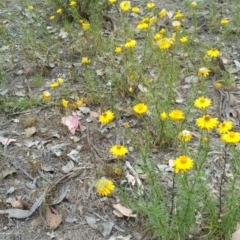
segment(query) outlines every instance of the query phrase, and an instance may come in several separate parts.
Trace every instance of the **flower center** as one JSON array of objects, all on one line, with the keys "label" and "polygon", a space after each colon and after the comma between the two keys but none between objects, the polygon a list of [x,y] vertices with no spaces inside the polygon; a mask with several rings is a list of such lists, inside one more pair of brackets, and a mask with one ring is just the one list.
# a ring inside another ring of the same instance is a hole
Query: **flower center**
[{"label": "flower center", "polygon": [[201,98],[200,101],[201,103],[205,103],[205,99],[203,98]]},{"label": "flower center", "polygon": [[187,158],[186,157],[182,157],[180,160],[181,163],[184,164],[187,162]]},{"label": "flower center", "polygon": [[105,113],[103,113],[103,117],[107,117],[107,114]]},{"label": "flower center", "polygon": [[122,145],[121,147],[121,145],[117,145],[117,149],[120,150],[121,150]]},{"label": "flower center", "polygon": [[208,115],[204,117],[204,121],[207,122],[211,121],[210,120],[210,117]]}]

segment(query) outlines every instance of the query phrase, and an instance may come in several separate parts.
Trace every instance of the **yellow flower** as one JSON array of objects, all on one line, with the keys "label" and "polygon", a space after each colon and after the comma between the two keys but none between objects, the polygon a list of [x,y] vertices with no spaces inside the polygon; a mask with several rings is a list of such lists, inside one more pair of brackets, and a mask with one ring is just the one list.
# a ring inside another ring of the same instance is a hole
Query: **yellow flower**
[{"label": "yellow flower", "polygon": [[200,67],[202,68],[199,68],[198,72],[198,76],[201,77],[207,77],[209,75],[210,71],[210,70],[205,67]]},{"label": "yellow flower", "polygon": [[103,179],[98,180],[95,185],[96,191],[100,196],[107,196],[111,194],[115,188],[115,186],[113,182],[112,181],[112,180],[107,179],[103,178]]},{"label": "yellow flower", "polygon": [[221,140],[227,143],[236,143],[240,141],[240,133],[238,132],[231,131],[223,134],[222,133]]},{"label": "yellow flower", "polygon": [[152,24],[152,22],[151,22],[149,17],[144,17],[142,20],[137,23],[137,28],[141,30],[146,29],[148,29]]},{"label": "yellow flower", "polygon": [[86,30],[90,28],[90,23],[86,21],[82,22],[82,27],[85,31]]},{"label": "yellow flower", "polygon": [[28,6],[28,10],[31,11],[35,10],[33,9],[35,8],[31,5],[32,6]]},{"label": "yellow flower", "polygon": [[130,1],[123,1],[120,3],[120,7],[122,11],[129,11],[131,9],[131,5]]},{"label": "yellow flower", "polygon": [[212,57],[214,58],[219,56],[220,54],[220,53],[217,49],[213,48],[207,51],[207,56]]},{"label": "yellow flower", "polygon": [[115,53],[119,54],[120,53],[122,52],[122,48],[119,46],[118,45],[115,49]]},{"label": "yellow flower", "polygon": [[64,99],[62,99],[62,106],[65,108],[69,107],[68,106],[69,101],[68,101]]},{"label": "yellow flower", "polygon": [[166,33],[166,29],[164,28],[160,28],[162,29],[158,32],[163,35]]},{"label": "yellow flower", "polygon": [[60,85],[56,82],[52,82],[50,85],[51,88],[55,88],[59,86]]},{"label": "yellow flower", "polygon": [[53,15],[49,17],[50,20],[54,20],[55,18],[55,16]]},{"label": "yellow flower", "polygon": [[133,7],[132,10],[133,13],[139,13],[140,12],[140,8],[138,7]]},{"label": "yellow flower", "polygon": [[158,40],[164,37],[163,36],[163,35],[159,33],[156,33],[153,38],[154,40]]},{"label": "yellow flower", "polygon": [[126,147],[119,144],[117,145],[115,145],[110,148],[110,153],[116,157],[119,157],[124,156],[128,153],[128,149]]},{"label": "yellow flower", "polygon": [[166,16],[167,14],[167,13],[166,9],[162,9],[159,13],[159,17],[162,18]]},{"label": "yellow flower", "polygon": [[234,124],[230,121],[225,121],[221,123],[218,125],[218,132],[221,134],[226,133],[232,129],[233,125]]},{"label": "yellow flower", "polygon": [[183,43],[187,43],[188,41],[188,37],[184,36],[180,38],[180,41]]},{"label": "yellow flower", "polygon": [[136,104],[133,108],[134,112],[141,115],[142,114],[146,113],[148,109],[148,106],[147,105],[143,103],[138,103],[140,104]]},{"label": "yellow flower", "polygon": [[191,5],[192,7],[196,7],[197,6],[197,2],[192,2]]},{"label": "yellow flower", "polygon": [[183,130],[180,134],[179,132],[178,139],[184,142],[189,142],[192,138],[192,133],[191,132],[187,130]]},{"label": "yellow flower", "polygon": [[69,6],[76,6],[77,2],[75,1],[71,1],[69,4]]},{"label": "yellow flower", "polygon": [[205,109],[210,106],[212,102],[211,99],[203,97],[200,97],[194,101],[194,106],[201,109]]},{"label": "yellow flower", "polygon": [[131,92],[133,92],[133,88],[131,87],[129,87],[128,91]]},{"label": "yellow flower", "polygon": [[48,91],[44,91],[42,94],[42,98],[47,101],[50,100],[51,96],[51,95]]},{"label": "yellow flower", "polygon": [[58,78],[57,81],[58,85],[62,85],[64,81],[64,79],[60,78]]},{"label": "yellow flower", "polygon": [[114,113],[111,111],[109,110],[103,113],[99,116],[99,122],[103,124],[107,124],[113,121],[114,117]]},{"label": "yellow flower", "polygon": [[155,7],[155,5],[152,1],[151,3],[147,3],[147,8],[151,9]]},{"label": "yellow flower", "polygon": [[183,18],[184,15],[179,11],[177,11],[174,16],[174,19],[179,19]]},{"label": "yellow flower", "polygon": [[80,98],[82,99],[79,99],[73,103],[72,103],[71,107],[74,109],[75,109],[82,106],[84,102],[84,98]]},{"label": "yellow flower", "polygon": [[166,112],[162,112],[160,115],[160,118],[163,120],[165,120],[168,116]]},{"label": "yellow flower", "polygon": [[219,22],[223,25],[225,25],[229,23],[229,19],[225,18],[221,19],[221,22]]},{"label": "yellow flower", "polygon": [[180,110],[178,109],[174,109],[176,110],[172,110],[169,114],[169,116],[172,121],[177,121],[182,120],[186,117],[184,117],[184,113]]},{"label": "yellow flower", "polygon": [[112,4],[116,2],[118,0],[110,0],[108,1]]},{"label": "yellow flower", "polygon": [[91,62],[91,60],[89,58],[85,57],[83,57],[81,61],[82,64],[87,64]]},{"label": "yellow flower", "polygon": [[222,84],[221,82],[215,82],[214,84],[215,88],[221,88]]},{"label": "yellow flower", "polygon": [[174,21],[173,20],[172,25],[174,29],[175,30],[179,30],[181,27],[181,23],[178,21]]},{"label": "yellow flower", "polygon": [[197,119],[196,120],[196,125],[201,129],[207,130],[211,130],[215,128],[218,124],[218,119],[216,118],[212,118],[208,115],[204,115],[204,116]]},{"label": "yellow flower", "polygon": [[167,49],[171,47],[172,42],[170,38],[161,38],[158,42],[158,47],[161,49]]},{"label": "yellow flower", "polygon": [[124,46],[126,48],[134,48],[136,46],[137,42],[136,40],[132,39],[127,39],[127,41]]},{"label": "yellow flower", "polygon": [[63,10],[60,8],[58,9],[57,9],[56,13],[61,14]]},{"label": "yellow flower", "polygon": [[173,164],[174,172],[176,173],[181,172],[183,173],[192,168],[194,164],[193,165],[193,160],[190,158],[184,155],[181,156],[175,159]]}]

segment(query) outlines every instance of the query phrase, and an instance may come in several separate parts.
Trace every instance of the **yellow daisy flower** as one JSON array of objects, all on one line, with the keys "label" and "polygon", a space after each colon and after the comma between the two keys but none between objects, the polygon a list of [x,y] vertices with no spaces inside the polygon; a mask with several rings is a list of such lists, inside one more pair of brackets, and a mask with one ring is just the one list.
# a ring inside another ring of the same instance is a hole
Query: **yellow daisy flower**
[{"label": "yellow daisy flower", "polygon": [[215,88],[219,88],[218,89],[222,87],[222,83],[220,82],[215,82],[214,84]]},{"label": "yellow daisy flower", "polygon": [[63,10],[60,8],[58,9],[57,9],[56,13],[61,14]]},{"label": "yellow daisy flower", "polygon": [[178,109],[174,109],[176,110],[172,110],[169,114],[169,116],[172,121],[177,121],[182,120],[186,117],[184,117],[184,113],[180,110]]},{"label": "yellow daisy flower", "polygon": [[159,17],[162,18],[166,16],[167,14],[167,10],[166,9],[162,9],[159,13]]},{"label": "yellow daisy flower", "polygon": [[55,16],[53,15],[49,17],[50,20],[54,20],[55,18]]},{"label": "yellow daisy flower", "polygon": [[211,99],[203,97],[200,97],[194,101],[194,105],[196,108],[205,109],[210,106],[212,101],[211,100]]},{"label": "yellow daisy flower", "polygon": [[122,11],[129,11],[131,9],[131,5],[130,1],[123,1],[120,3],[120,7]]},{"label": "yellow daisy flower", "polygon": [[177,11],[174,16],[174,19],[179,19],[183,18],[184,15],[179,11]]},{"label": "yellow daisy flower", "polygon": [[231,131],[223,134],[222,133],[221,140],[227,143],[235,143],[240,142],[240,133],[238,132]]},{"label": "yellow daisy flower", "polygon": [[234,124],[230,121],[225,121],[221,123],[218,125],[218,132],[221,134],[226,133],[232,129],[233,125]]},{"label": "yellow daisy flower", "polygon": [[162,112],[160,115],[160,118],[163,120],[167,119],[168,116],[166,112]]},{"label": "yellow daisy flower", "polygon": [[59,86],[60,85],[56,82],[52,82],[50,85],[51,88],[55,88]]},{"label": "yellow daisy flower", "polygon": [[207,130],[211,130],[215,128],[218,124],[218,118],[212,118],[208,115],[204,115],[204,116],[197,119],[196,120],[196,125],[201,129]]},{"label": "yellow daisy flower", "polygon": [[139,13],[140,12],[140,8],[138,7],[133,7],[132,10],[133,13]]},{"label": "yellow daisy flower", "polygon": [[112,5],[114,3],[118,0],[108,0]]},{"label": "yellow daisy flower", "polygon": [[210,71],[210,70],[204,67],[200,67],[202,68],[199,68],[198,72],[198,76],[201,77],[207,77],[209,75]]},{"label": "yellow daisy flower", "polygon": [[197,2],[192,2],[191,5],[192,7],[196,7],[197,6]]},{"label": "yellow daisy flower", "polygon": [[111,111],[109,110],[103,113],[99,116],[99,122],[103,124],[107,124],[113,121],[114,117],[114,113]]},{"label": "yellow daisy flower", "polygon": [[184,142],[189,142],[192,138],[192,133],[191,132],[187,130],[183,130],[180,134],[179,132],[178,139]]},{"label": "yellow daisy flower", "polygon": [[69,4],[69,6],[76,6],[77,2],[75,1],[71,1]]},{"label": "yellow daisy flower", "polygon": [[46,101],[50,100],[51,96],[51,95],[48,91],[44,91],[42,94],[42,99]]},{"label": "yellow daisy flower", "polygon": [[220,23],[223,25],[225,25],[229,23],[229,19],[225,18],[221,19]]},{"label": "yellow daisy flower", "polygon": [[161,38],[158,42],[158,47],[161,49],[166,49],[170,48],[172,43],[170,38]]},{"label": "yellow daisy flower", "polygon": [[122,52],[122,48],[119,46],[118,45],[115,49],[115,53],[119,54],[120,53]]},{"label": "yellow daisy flower", "polygon": [[124,156],[128,153],[128,149],[126,147],[119,144],[117,145],[115,145],[110,148],[110,153],[116,157],[120,157]]},{"label": "yellow daisy flower", "polygon": [[127,39],[127,41],[124,45],[125,48],[134,48],[136,46],[137,42],[136,40],[132,39]]},{"label": "yellow daisy flower", "polygon": [[60,78],[58,78],[57,81],[58,85],[62,85],[64,81],[64,79]]},{"label": "yellow daisy flower", "polygon": [[181,156],[175,159],[173,164],[174,172],[176,173],[181,172],[183,173],[189,170],[193,167],[194,163],[193,165],[193,160],[191,158],[184,155]]},{"label": "yellow daisy flower", "polygon": [[103,178],[103,179],[98,180],[95,185],[96,191],[99,194],[97,195],[103,196],[107,196],[111,194],[115,188],[115,186],[113,182],[111,181],[113,180]]},{"label": "yellow daisy flower", "polygon": [[155,7],[155,5],[152,1],[151,3],[147,3],[147,8],[151,9]]},{"label": "yellow daisy flower", "polygon": [[178,21],[173,21],[172,24],[174,30],[179,30],[181,27],[181,23]]},{"label": "yellow daisy flower", "polygon": [[207,51],[207,56],[214,58],[218,57],[220,54],[220,53],[217,49],[213,48]]},{"label": "yellow daisy flower", "polygon": [[68,101],[64,99],[62,99],[61,103],[62,101],[62,106],[65,108],[69,107],[68,106],[69,101]]},{"label": "yellow daisy flower", "polygon": [[86,30],[90,28],[90,23],[86,21],[84,21],[83,23],[82,21],[82,25],[81,23],[83,30]]},{"label": "yellow daisy flower", "polygon": [[91,60],[89,58],[85,57],[83,57],[81,61],[82,64],[87,64],[91,62]]},{"label": "yellow daisy flower", "polygon": [[188,37],[184,36],[180,38],[180,41],[183,43],[187,43],[188,41]]},{"label": "yellow daisy flower", "polygon": [[35,8],[31,5],[32,6],[28,6],[28,10],[31,11],[35,10],[33,9]]},{"label": "yellow daisy flower", "polygon": [[146,104],[142,103],[140,103],[136,104],[133,108],[134,112],[141,115],[142,114],[146,113],[148,109],[148,106]]}]

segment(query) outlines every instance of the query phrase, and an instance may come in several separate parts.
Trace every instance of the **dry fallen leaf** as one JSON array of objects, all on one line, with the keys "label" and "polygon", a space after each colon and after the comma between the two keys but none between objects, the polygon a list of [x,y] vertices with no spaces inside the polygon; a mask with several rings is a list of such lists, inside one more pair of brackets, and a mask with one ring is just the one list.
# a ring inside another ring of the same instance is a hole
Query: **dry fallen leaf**
[{"label": "dry fallen leaf", "polygon": [[230,240],[240,240],[240,229],[239,229],[232,234],[232,239]]},{"label": "dry fallen leaf", "polygon": [[12,142],[15,142],[16,140],[17,139],[6,138],[2,138],[1,141],[2,144],[7,146],[8,145]]},{"label": "dry fallen leaf", "polygon": [[79,122],[78,117],[76,113],[73,113],[72,115],[64,117],[62,117],[61,123],[67,126],[70,132],[74,135],[77,128],[78,128]]},{"label": "dry fallen leaf", "polygon": [[114,209],[121,213],[123,215],[129,217],[137,217],[137,216],[136,214],[132,214],[132,210],[128,208],[123,206],[120,204],[113,204]]},{"label": "dry fallen leaf", "polygon": [[32,136],[36,131],[36,128],[35,127],[32,127],[25,129],[25,134],[27,138]]},{"label": "dry fallen leaf", "polygon": [[51,230],[52,229],[56,229],[60,224],[62,220],[62,219],[61,215],[57,212],[57,210],[52,207],[47,207],[46,212],[46,220]]},{"label": "dry fallen leaf", "polygon": [[126,177],[128,181],[128,183],[130,183],[133,187],[135,185],[136,181],[134,177],[135,176],[130,175],[132,174],[127,173],[126,176]]},{"label": "dry fallen leaf", "polygon": [[120,211],[114,210],[113,209],[113,214],[117,216],[118,217],[123,218],[125,216],[119,212]]}]

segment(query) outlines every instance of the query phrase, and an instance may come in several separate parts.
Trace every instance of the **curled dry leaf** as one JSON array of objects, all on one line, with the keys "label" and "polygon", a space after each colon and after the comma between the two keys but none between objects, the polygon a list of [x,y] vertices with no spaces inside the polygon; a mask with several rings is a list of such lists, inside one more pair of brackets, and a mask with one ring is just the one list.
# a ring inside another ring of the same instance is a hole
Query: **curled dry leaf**
[{"label": "curled dry leaf", "polygon": [[32,127],[25,129],[25,134],[27,138],[32,136],[36,131],[36,128],[35,127]]},{"label": "curled dry leaf", "polygon": [[114,210],[113,209],[113,214],[120,218],[123,218],[125,216],[119,212],[120,211]]},{"label": "curled dry leaf", "polygon": [[23,206],[23,198],[20,196],[16,198],[18,199],[11,202],[12,207],[17,208],[22,208]]},{"label": "curled dry leaf", "polygon": [[128,208],[123,206],[120,204],[113,204],[113,208],[119,212],[123,215],[129,217],[137,217],[137,215],[132,213],[132,210]]},{"label": "curled dry leaf", "polygon": [[61,122],[62,124],[67,126],[72,135],[74,135],[77,128],[78,128],[79,122],[78,117],[76,113],[71,114],[73,115],[67,116],[62,118]]},{"label": "curled dry leaf", "polygon": [[128,183],[130,183],[133,187],[135,185],[136,181],[133,175],[132,175],[128,173],[127,172],[126,177],[128,181]]},{"label": "curled dry leaf", "polygon": [[17,139],[3,138],[2,137],[1,142],[2,144],[8,146],[11,142],[15,142],[16,140]]},{"label": "curled dry leaf", "polygon": [[57,212],[57,210],[52,207],[47,207],[46,212],[46,220],[51,230],[52,229],[56,229],[60,224],[62,220],[62,219],[61,215]]}]

